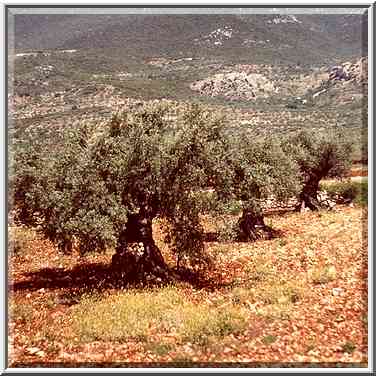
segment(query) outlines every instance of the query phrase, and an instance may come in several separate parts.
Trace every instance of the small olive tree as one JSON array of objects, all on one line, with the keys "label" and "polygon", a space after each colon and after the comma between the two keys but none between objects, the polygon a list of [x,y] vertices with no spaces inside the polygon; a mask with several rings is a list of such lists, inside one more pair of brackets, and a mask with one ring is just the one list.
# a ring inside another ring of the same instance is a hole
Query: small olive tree
[{"label": "small olive tree", "polygon": [[298,197],[299,202],[296,209],[300,210],[302,205],[307,207],[312,210],[317,210],[321,207],[317,197],[319,189],[319,183],[324,178],[339,178],[343,177],[349,172],[352,162],[353,144],[343,131],[336,129],[323,132],[303,131],[283,141],[282,148],[298,163],[301,176],[304,182],[302,189]]},{"label": "small olive tree", "polygon": [[[74,246],[82,252],[103,250],[107,247],[113,247],[117,250],[112,259],[113,267],[132,278],[148,275],[166,277],[169,272],[161,254],[153,239],[152,221],[158,216],[167,220],[167,239],[177,254],[184,255],[195,261],[204,259],[202,232],[199,215],[207,203],[197,199],[196,192],[206,187],[211,177],[221,181],[219,171],[226,171],[225,159],[221,157],[222,150],[224,121],[209,111],[194,105],[177,106],[158,104],[149,104],[138,108],[128,109],[102,124],[83,124],[64,129],[58,137],[41,139],[37,129],[30,129],[18,137],[13,147],[10,180],[10,193],[13,199],[12,209],[15,222],[35,227],[62,250],[70,252]],[[140,243],[143,249],[140,253],[130,251],[129,243]]]},{"label": "small olive tree", "polygon": [[272,229],[265,225],[263,207],[266,201],[271,198],[277,201],[284,202],[290,199],[300,190],[301,186],[298,167],[294,160],[283,151],[278,140],[273,138],[265,139],[256,139],[248,134],[240,134],[231,138],[228,156],[228,163],[231,167],[228,172],[226,183],[223,187],[224,189],[219,188],[220,196],[223,192],[241,201],[242,207],[242,215],[238,223],[238,241],[252,241],[262,237],[270,238],[273,234]]}]

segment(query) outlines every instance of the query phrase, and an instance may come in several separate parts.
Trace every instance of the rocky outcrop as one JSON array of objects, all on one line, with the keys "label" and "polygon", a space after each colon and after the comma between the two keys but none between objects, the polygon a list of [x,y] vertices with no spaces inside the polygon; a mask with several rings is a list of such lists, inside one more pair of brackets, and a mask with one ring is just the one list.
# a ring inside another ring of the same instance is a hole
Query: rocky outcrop
[{"label": "rocky outcrop", "polygon": [[222,46],[225,41],[229,40],[233,37],[234,31],[232,27],[227,25],[224,26],[224,27],[214,30],[207,35],[203,36],[202,38],[198,38],[194,39],[194,43],[200,45],[204,45],[209,47]]},{"label": "rocky outcrop", "polygon": [[335,66],[330,69],[329,79],[333,81],[354,81],[358,83],[367,83],[368,79],[368,57],[362,57],[354,63],[349,62],[345,62],[345,63],[339,66]]},{"label": "rocky outcrop", "polygon": [[346,68],[342,66],[335,66],[333,67],[332,67],[330,72],[329,75],[329,79],[332,80],[349,80],[350,78],[350,76]]},{"label": "rocky outcrop", "polygon": [[226,73],[217,74],[204,80],[194,82],[190,86],[191,89],[198,92],[203,95],[212,96],[222,96],[231,100],[253,100],[259,97],[265,98],[276,92],[278,90],[271,81],[261,74],[255,73],[248,74],[244,72],[232,72]]},{"label": "rocky outcrop", "polygon": [[267,24],[285,24],[292,23],[292,24],[296,23],[300,24],[303,22],[299,20],[298,20],[296,16],[294,15],[277,15],[272,19],[267,21]]}]

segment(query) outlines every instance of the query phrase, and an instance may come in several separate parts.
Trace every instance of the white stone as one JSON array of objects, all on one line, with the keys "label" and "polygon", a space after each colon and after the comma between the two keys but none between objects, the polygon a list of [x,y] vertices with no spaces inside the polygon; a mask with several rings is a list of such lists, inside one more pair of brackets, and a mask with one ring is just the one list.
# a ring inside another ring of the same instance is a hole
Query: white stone
[{"label": "white stone", "polygon": [[341,288],[333,288],[332,291],[332,295],[335,296],[341,296],[343,293],[343,289]]},{"label": "white stone", "polygon": [[35,347],[30,347],[25,350],[30,354],[33,355],[39,352],[40,351],[42,351],[39,348]]}]

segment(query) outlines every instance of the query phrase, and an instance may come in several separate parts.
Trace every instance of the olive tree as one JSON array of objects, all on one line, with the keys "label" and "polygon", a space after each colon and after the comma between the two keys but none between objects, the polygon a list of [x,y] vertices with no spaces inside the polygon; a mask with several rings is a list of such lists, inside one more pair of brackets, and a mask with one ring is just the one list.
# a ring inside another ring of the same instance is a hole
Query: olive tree
[{"label": "olive tree", "polygon": [[[15,223],[34,227],[61,249],[68,252],[76,247],[82,252],[102,250],[113,246],[116,250],[112,262],[115,270],[119,270],[130,278],[136,278],[149,274],[166,278],[169,269],[153,239],[152,222],[157,217],[164,218],[167,223],[166,237],[175,252],[196,261],[203,258],[203,248],[202,229],[199,216],[206,203],[197,199],[196,192],[204,188],[213,177],[219,182],[221,178],[218,171],[225,171],[227,167],[225,161],[221,156],[222,151],[224,120],[213,113],[195,105],[176,106],[151,103],[138,108],[129,108],[113,116],[110,121],[97,124],[77,124],[73,127],[67,127],[53,137],[41,137],[37,129],[31,128],[18,137],[13,147],[10,180],[10,193],[14,201],[10,205]],[[130,246],[133,242],[141,246],[141,252],[133,252]]]},{"label": "olive tree", "polygon": [[349,171],[352,163],[353,143],[346,135],[344,131],[339,129],[332,129],[324,132],[302,131],[283,141],[282,146],[285,151],[297,162],[303,182],[303,186],[298,196],[298,201],[297,210],[304,206],[312,210],[317,210],[321,207],[317,197],[320,181],[324,178],[340,178],[345,176]]},{"label": "olive tree", "polygon": [[252,241],[262,237],[271,238],[273,231],[264,223],[264,210],[265,202],[271,198],[275,201],[284,202],[290,199],[301,189],[301,182],[298,167],[295,161],[283,151],[278,140],[271,137],[267,139],[255,139],[252,135],[243,133],[232,137],[230,143],[231,151],[228,162],[231,167],[227,181],[227,188],[230,180],[230,190],[225,187],[224,192],[229,192],[235,198],[241,201],[242,207],[242,215],[238,223],[238,241]]}]

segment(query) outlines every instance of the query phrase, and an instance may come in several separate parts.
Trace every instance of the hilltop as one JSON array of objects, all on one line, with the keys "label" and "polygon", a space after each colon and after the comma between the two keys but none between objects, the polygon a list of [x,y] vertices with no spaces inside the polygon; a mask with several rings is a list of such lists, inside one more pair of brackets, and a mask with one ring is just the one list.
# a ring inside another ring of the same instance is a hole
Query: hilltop
[{"label": "hilltop", "polygon": [[339,58],[347,58],[361,54],[361,49],[366,47],[367,41],[363,34],[366,27],[366,16],[356,15],[214,15],[93,15],[16,15],[15,20],[15,48],[17,52],[29,50],[84,49],[98,49],[105,50],[108,57],[129,59],[131,56],[145,58],[156,56],[176,57],[187,54],[196,57],[217,57],[228,61],[246,61],[250,63],[258,63],[273,62],[277,64],[299,63],[305,65],[334,62]]}]

